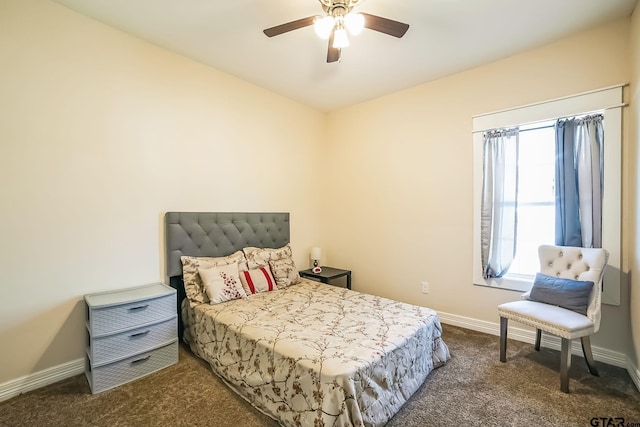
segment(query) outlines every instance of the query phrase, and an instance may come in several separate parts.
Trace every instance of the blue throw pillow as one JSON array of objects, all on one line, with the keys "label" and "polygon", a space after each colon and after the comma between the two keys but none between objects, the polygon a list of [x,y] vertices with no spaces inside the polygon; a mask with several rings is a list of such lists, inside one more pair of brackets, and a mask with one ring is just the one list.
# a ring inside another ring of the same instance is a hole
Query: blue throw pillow
[{"label": "blue throw pillow", "polygon": [[581,281],[555,277],[537,273],[530,293],[529,299],[535,301],[558,306],[586,315],[589,302],[589,298],[594,284],[592,281]]}]

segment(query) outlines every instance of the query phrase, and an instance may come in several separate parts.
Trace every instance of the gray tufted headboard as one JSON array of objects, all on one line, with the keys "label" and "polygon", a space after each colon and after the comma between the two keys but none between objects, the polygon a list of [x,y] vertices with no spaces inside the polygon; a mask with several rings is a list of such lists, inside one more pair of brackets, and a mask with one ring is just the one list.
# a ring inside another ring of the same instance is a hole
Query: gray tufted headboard
[{"label": "gray tufted headboard", "polygon": [[277,248],[285,245],[290,242],[290,232],[289,213],[217,213],[195,212],[169,212],[165,214],[166,270],[171,286],[178,290],[178,314],[184,297],[184,289],[182,281],[182,269],[181,256],[217,257],[228,255],[247,246]]}]

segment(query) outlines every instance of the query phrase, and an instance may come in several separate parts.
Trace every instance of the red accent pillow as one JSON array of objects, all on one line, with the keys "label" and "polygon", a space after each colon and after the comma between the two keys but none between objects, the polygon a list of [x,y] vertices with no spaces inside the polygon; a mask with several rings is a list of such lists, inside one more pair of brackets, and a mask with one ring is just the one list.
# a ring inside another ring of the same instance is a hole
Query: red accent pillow
[{"label": "red accent pillow", "polygon": [[240,272],[240,280],[245,291],[248,295],[263,292],[267,292],[276,289],[276,286],[274,278],[269,268],[265,267],[259,267],[259,268],[251,270]]}]

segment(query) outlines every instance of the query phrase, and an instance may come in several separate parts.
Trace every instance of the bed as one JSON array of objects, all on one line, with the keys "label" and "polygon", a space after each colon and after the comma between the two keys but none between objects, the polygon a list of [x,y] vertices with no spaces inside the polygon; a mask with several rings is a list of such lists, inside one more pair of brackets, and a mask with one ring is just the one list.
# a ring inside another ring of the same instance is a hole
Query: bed
[{"label": "bed", "polygon": [[[441,337],[441,327],[436,311],[301,278],[292,266],[288,213],[214,213],[170,212],[165,215],[166,266],[170,284],[178,290],[181,336],[195,354],[208,362],[213,370],[234,391],[254,406],[284,426],[378,426],[387,423],[421,385],[432,370],[446,363],[451,354]],[[242,288],[239,284],[231,285],[222,271],[229,271],[229,265],[237,266],[246,294],[241,296],[214,292],[207,275],[211,271],[219,273],[228,289]],[[256,286],[250,286],[252,276]],[[201,282],[194,287],[197,278]]]}]

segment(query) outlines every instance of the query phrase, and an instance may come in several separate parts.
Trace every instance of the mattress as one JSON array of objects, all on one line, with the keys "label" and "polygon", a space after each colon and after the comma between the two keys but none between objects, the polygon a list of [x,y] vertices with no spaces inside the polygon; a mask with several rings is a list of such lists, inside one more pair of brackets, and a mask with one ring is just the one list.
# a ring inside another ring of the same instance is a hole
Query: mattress
[{"label": "mattress", "polygon": [[451,356],[441,337],[441,327],[437,313],[430,309],[303,279],[301,283],[289,287],[215,305],[201,304],[194,307],[184,304],[185,338],[194,353],[209,362],[213,370],[236,392],[257,408],[286,426],[378,426],[386,423],[422,384],[433,369],[444,364]]}]

